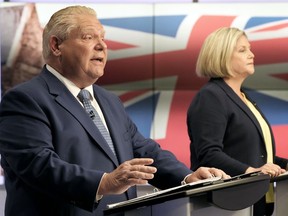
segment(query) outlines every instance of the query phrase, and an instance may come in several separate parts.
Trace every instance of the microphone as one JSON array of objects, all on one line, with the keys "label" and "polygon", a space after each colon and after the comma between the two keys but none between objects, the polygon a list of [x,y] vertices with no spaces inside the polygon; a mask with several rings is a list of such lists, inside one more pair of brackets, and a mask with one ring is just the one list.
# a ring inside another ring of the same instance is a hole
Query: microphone
[{"label": "microphone", "polygon": [[90,112],[89,110],[89,116],[92,120],[93,118],[94,120],[95,114],[92,109]]}]

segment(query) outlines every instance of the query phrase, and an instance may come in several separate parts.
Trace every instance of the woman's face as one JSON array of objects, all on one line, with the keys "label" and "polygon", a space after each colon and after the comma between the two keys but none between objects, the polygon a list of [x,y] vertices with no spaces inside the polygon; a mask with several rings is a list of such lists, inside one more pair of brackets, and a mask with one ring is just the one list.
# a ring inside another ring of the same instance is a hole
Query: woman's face
[{"label": "woman's face", "polygon": [[253,74],[255,70],[254,67],[254,55],[250,49],[251,47],[246,36],[245,37],[244,35],[239,38],[232,54],[231,61],[231,71],[235,76],[236,77],[240,77],[245,78],[248,76]]}]

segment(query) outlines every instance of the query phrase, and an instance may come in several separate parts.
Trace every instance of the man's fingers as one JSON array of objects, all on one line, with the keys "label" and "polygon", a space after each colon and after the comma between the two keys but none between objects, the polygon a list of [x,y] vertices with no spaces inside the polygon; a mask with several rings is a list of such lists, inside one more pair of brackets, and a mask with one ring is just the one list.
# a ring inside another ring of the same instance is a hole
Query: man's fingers
[{"label": "man's fingers", "polygon": [[131,165],[150,165],[155,161],[151,158],[135,158],[129,161],[125,161],[127,162]]},{"label": "man's fingers", "polygon": [[130,170],[133,171],[137,171],[147,173],[156,173],[157,169],[155,167],[142,165],[133,165],[135,166],[131,166]]},{"label": "man's fingers", "polygon": [[221,179],[226,179],[230,178],[230,175],[227,175],[226,173],[219,169],[215,168],[210,168],[209,171],[212,175],[212,176],[221,177]]},{"label": "man's fingers", "polygon": [[154,174],[152,173],[148,173],[136,171],[132,172],[131,172],[128,177],[130,178],[141,179],[152,179],[154,178]]},{"label": "man's fingers", "polygon": [[[138,175],[152,174],[157,172],[157,171],[156,167],[150,166],[153,162],[153,159],[147,158],[138,158],[128,161],[124,162],[121,166],[122,169],[131,174]],[[147,179],[151,179],[151,175],[149,175]],[[141,176],[138,178],[142,178]],[[137,173],[132,173],[135,172]]]}]

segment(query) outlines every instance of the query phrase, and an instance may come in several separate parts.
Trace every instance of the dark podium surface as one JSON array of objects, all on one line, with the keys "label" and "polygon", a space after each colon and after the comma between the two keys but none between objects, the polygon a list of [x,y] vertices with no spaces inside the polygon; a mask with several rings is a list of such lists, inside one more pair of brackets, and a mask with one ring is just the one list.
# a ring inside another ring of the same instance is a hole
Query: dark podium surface
[{"label": "dark podium surface", "polygon": [[[185,203],[184,208],[187,208],[187,203],[195,201],[202,206],[212,205],[218,208],[233,211],[241,210],[250,207],[262,197],[268,190],[270,182],[270,176],[258,172],[255,173],[240,175],[227,180],[216,180],[190,185],[181,186],[147,195],[141,196],[130,200],[115,204],[109,205],[107,209],[103,211],[105,215],[112,215],[115,213],[125,212],[130,212],[125,215],[137,215],[132,213],[134,209],[142,209],[147,207],[156,206],[159,204],[167,202],[170,206],[182,199]],[[159,211],[157,211],[159,215]]]},{"label": "dark podium surface", "polygon": [[281,216],[288,215],[288,170],[287,172],[275,178],[273,178],[271,179],[271,183],[274,183],[274,201],[275,201],[274,205],[274,209],[273,216]]}]

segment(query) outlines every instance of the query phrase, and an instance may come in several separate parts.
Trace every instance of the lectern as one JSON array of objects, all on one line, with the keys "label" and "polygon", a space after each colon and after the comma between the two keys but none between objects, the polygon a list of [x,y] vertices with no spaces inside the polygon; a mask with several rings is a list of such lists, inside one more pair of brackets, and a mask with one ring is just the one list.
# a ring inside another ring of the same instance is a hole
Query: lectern
[{"label": "lectern", "polygon": [[113,214],[122,213],[126,216],[163,216],[161,215],[170,216],[190,216],[188,215],[197,216],[217,215],[226,216],[251,216],[253,211],[251,206],[265,195],[269,188],[270,178],[269,176],[261,173],[254,173],[247,175],[247,174],[234,177],[227,180],[220,180],[204,182],[200,184],[189,185],[181,186],[142,196],[123,202],[110,205],[104,210],[104,214],[113,216]]},{"label": "lectern", "polygon": [[275,178],[271,179],[271,182],[274,182],[274,201],[275,201],[274,205],[274,209],[273,216],[279,216],[288,215],[288,172],[285,173]]}]

